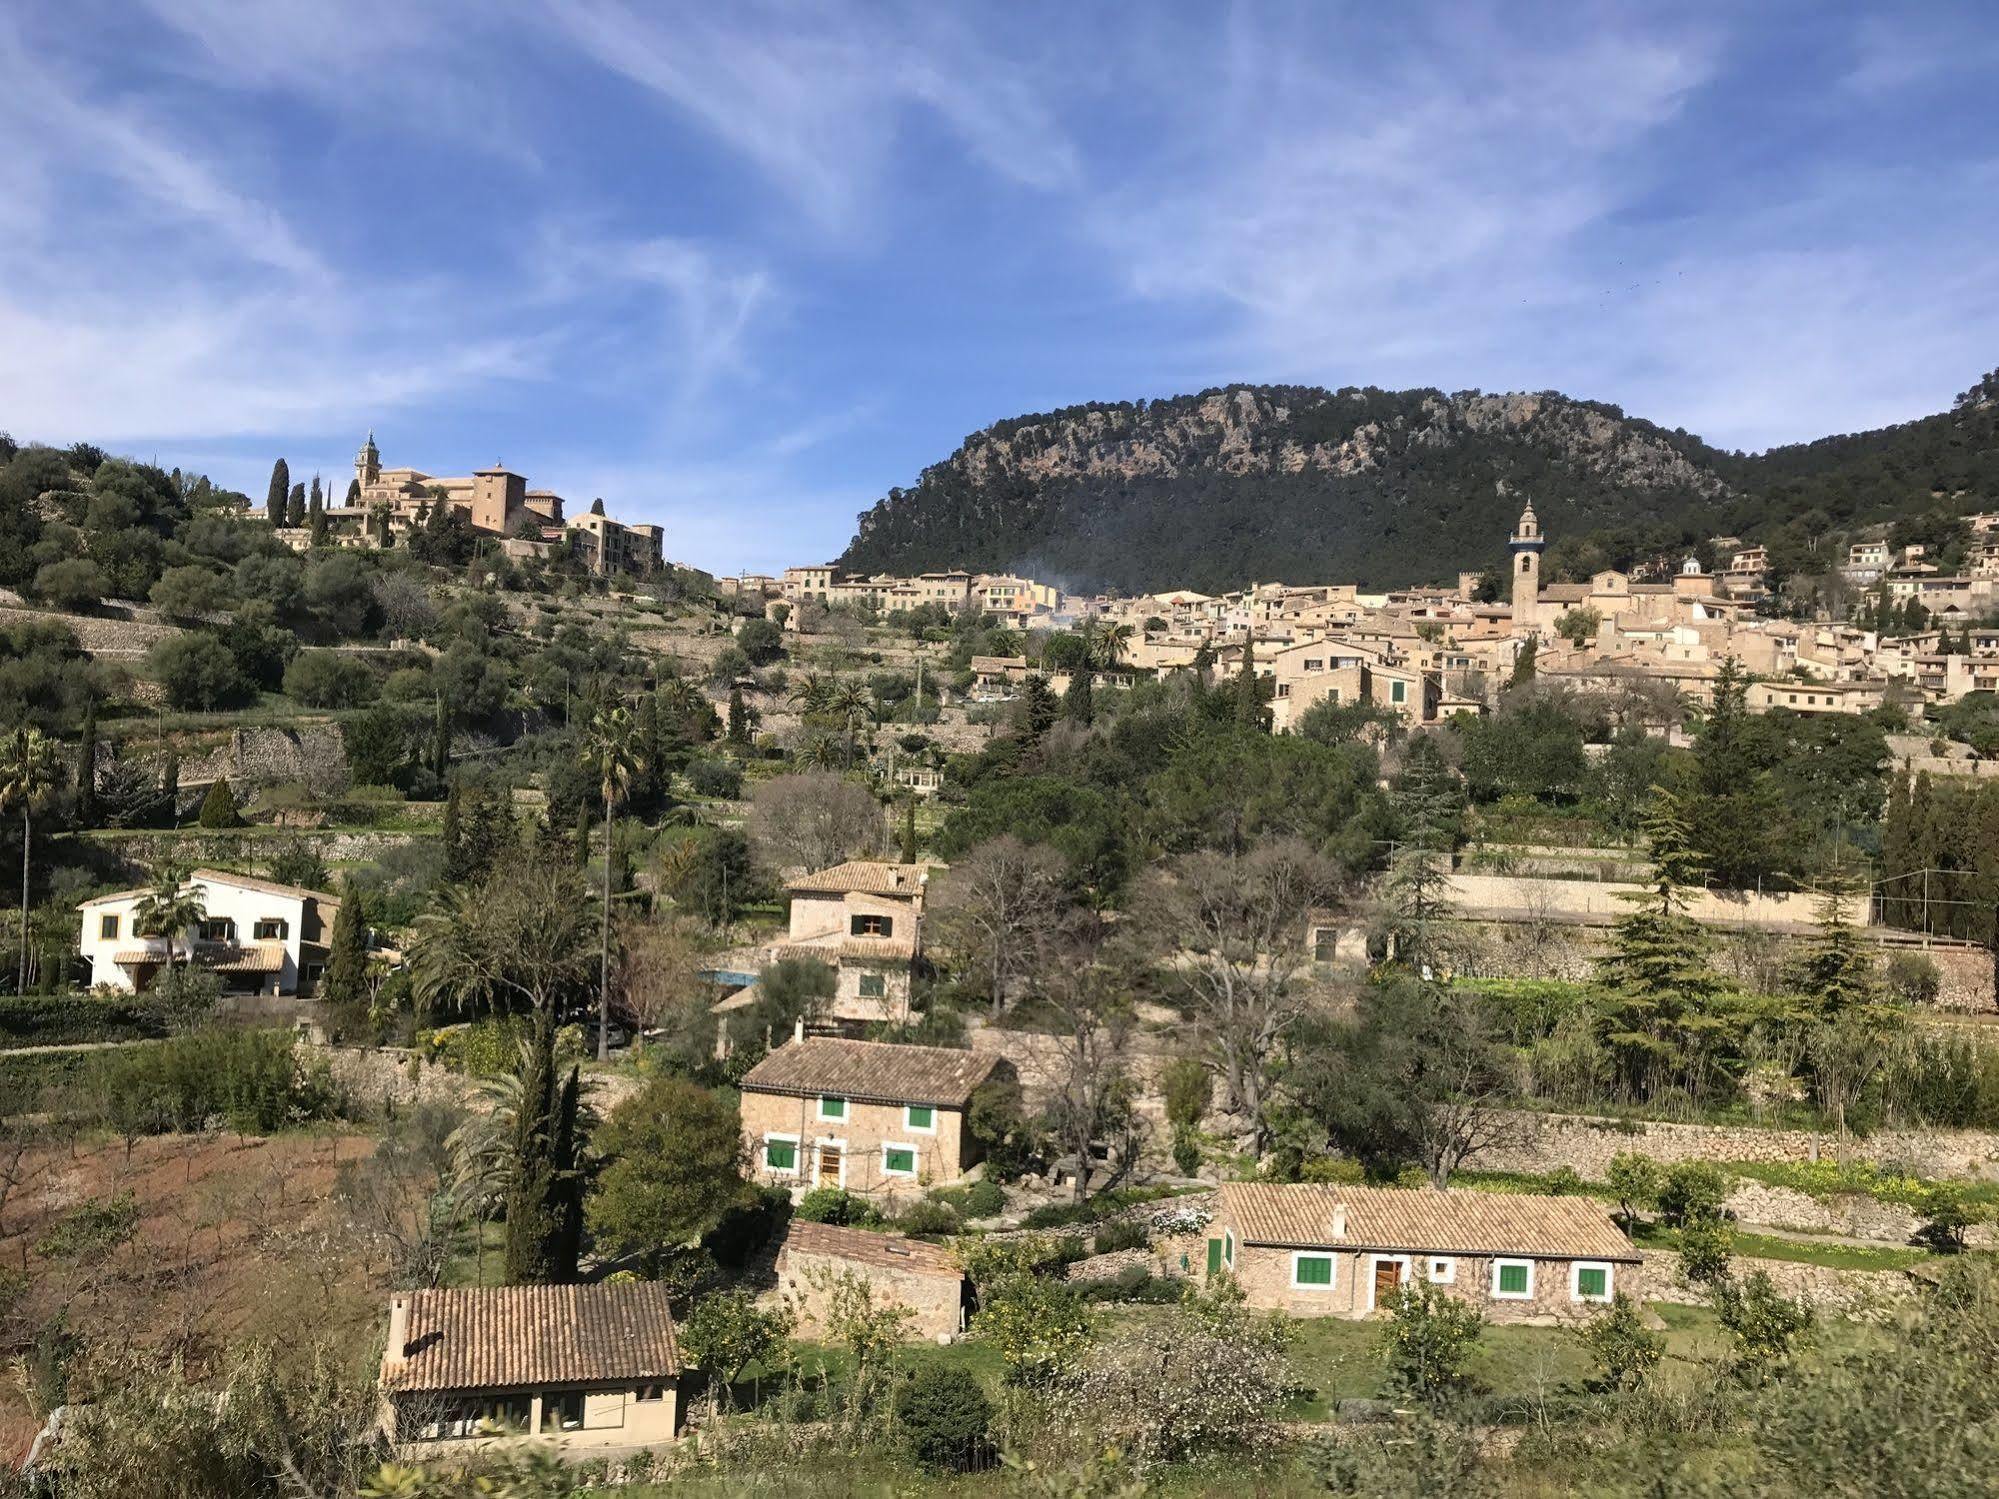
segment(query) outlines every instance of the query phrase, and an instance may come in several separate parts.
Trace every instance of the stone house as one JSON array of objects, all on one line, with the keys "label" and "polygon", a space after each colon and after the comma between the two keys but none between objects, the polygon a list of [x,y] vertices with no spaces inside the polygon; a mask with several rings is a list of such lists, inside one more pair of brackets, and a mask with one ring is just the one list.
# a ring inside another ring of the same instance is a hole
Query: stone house
[{"label": "stone house", "polygon": [[849,1274],[868,1282],[878,1304],[902,1305],[915,1315],[904,1327],[907,1338],[928,1340],[956,1336],[966,1324],[969,1284],[949,1249],[903,1236],[794,1220],[788,1226],[776,1259],[777,1294],[797,1312],[799,1336],[825,1338],[824,1321],[831,1281]]},{"label": "stone house", "polygon": [[1006,1065],[999,1056],[963,1050],[800,1035],[763,1058],[740,1082],[742,1128],[760,1180],[796,1188],[839,1187],[858,1193],[894,1195],[959,1181],[979,1159],[979,1148],[966,1127],[966,1112],[974,1091]]},{"label": "stone house", "polygon": [[[202,900],[207,914],[198,926],[175,936],[174,958],[215,972],[226,994],[312,995],[329,957],[329,942],[341,900],[332,894],[202,867],[193,871],[188,882]],[[166,939],[136,933],[137,911],[150,892],[144,887],[100,896],[80,903],[80,953],[91,969],[90,983],[128,991],[145,988],[168,959]]]},{"label": "stone house", "polygon": [[1420,1277],[1499,1322],[1541,1322],[1582,1317],[1619,1294],[1642,1298],[1642,1258],[1600,1204],[1588,1198],[1310,1184],[1233,1183],[1222,1186],[1205,1245],[1206,1272],[1234,1274],[1252,1306],[1294,1315],[1363,1318],[1381,1310],[1400,1285]]},{"label": "stone house", "polygon": [[401,1456],[434,1457],[482,1445],[537,1442],[578,1454],[613,1455],[672,1441],[680,1430],[682,1367],[665,1289],[655,1283],[628,1283],[416,1290],[392,1296],[380,1378],[382,1431]]},{"label": "stone house", "polygon": [[873,1022],[903,1023],[909,1020],[911,973],[921,954],[920,936],[926,885],[935,866],[854,860],[801,876],[786,885],[790,901],[788,934],[766,950],[767,961],[798,957],[818,958],[837,971],[837,992],[822,1019],[855,1028]]}]

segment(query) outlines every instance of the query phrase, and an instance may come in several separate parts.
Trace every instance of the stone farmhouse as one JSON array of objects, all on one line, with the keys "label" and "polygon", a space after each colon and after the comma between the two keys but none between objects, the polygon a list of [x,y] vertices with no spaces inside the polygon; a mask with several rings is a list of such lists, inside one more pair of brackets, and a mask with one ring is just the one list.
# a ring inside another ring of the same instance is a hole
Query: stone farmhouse
[{"label": "stone farmhouse", "polygon": [[791,880],[786,887],[790,899],[788,935],[766,951],[767,959],[814,957],[836,969],[837,992],[820,1021],[838,1021],[847,1029],[875,1022],[904,1023],[910,1018],[911,970],[920,957],[924,896],[935,865],[850,861]]},{"label": "stone farmhouse", "polygon": [[416,1290],[392,1297],[380,1377],[382,1431],[400,1455],[425,1459],[483,1446],[542,1443],[568,1454],[609,1456],[674,1440],[680,1432],[682,1366],[666,1291],[656,1283],[631,1283]]},{"label": "stone farmhouse", "polygon": [[1006,1065],[998,1056],[965,1050],[805,1036],[802,1025],[792,1040],[767,1054],[740,1082],[742,1129],[760,1180],[801,1189],[838,1187],[861,1194],[899,1195],[963,1180],[980,1159],[980,1150],[965,1124],[973,1093]]},{"label": "stone farmhouse", "polygon": [[[214,971],[226,994],[312,995],[328,960],[331,934],[341,899],[331,894],[211,869],[196,869],[189,882],[207,912],[199,925],[174,937],[174,959]],[[80,952],[90,968],[90,983],[127,991],[145,988],[168,960],[167,939],[137,933],[138,911],[150,891],[133,888],[80,902]]]},{"label": "stone farmhouse", "polygon": [[830,1286],[839,1276],[855,1276],[869,1284],[877,1304],[901,1306],[913,1314],[903,1329],[907,1339],[946,1339],[963,1331],[968,1315],[970,1285],[952,1253],[946,1248],[904,1236],[795,1220],[789,1223],[776,1258],[777,1289],[774,1296],[795,1310],[801,1335],[811,1337],[824,1326]]},{"label": "stone farmhouse", "polygon": [[1381,1309],[1403,1284],[1425,1279],[1455,1298],[1474,1304],[1494,1322],[1544,1322],[1583,1317],[1620,1293],[1642,1300],[1642,1258],[1600,1205],[1588,1198],[1302,1184],[1233,1183],[1223,1185],[1205,1244],[1206,1272],[1233,1274],[1253,1306],[1297,1316],[1365,1317]]}]

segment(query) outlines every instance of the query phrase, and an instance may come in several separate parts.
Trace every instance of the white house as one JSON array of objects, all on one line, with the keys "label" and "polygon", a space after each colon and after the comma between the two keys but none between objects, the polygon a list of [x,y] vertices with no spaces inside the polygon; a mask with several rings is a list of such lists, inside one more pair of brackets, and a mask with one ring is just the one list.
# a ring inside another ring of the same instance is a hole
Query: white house
[{"label": "white house", "polygon": [[[226,993],[309,996],[327,963],[333,922],[341,901],[335,895],[211,869],[197,869],[188,880],[201,896],[207,913],[199,929],[181,934],[174,943],[177,962],[188,958],[217,974]],[[144,988],[167,959],[165,938],[140,936],[134,929],[148,890],[135,888],[81,902],[80,951],[91,967],[91,983],[130,991]]]}]

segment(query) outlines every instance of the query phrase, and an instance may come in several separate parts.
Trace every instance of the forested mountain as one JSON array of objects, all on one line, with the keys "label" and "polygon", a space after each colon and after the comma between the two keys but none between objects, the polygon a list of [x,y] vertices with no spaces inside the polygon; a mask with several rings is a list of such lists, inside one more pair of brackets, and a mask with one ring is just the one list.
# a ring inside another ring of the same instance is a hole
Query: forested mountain
[{"label": "forested mountain", "polygon": [[1231,589],[1253,581],[1355,581],[1375,586],[1451,580],[1457,570],[1494,565],[1524,500],[1531,499],[1551,537],[1550,572],[1573,574],[1687,548],[1721,532],[1770,542],[1790,568],[1810,567],[1814,547],[1840,528],[1999,501],[1999,371],[1958,398],[1951,411],[1889,428],[1746,455],[1714,449],[1695,436],[1564,395],[1239,385],[1155,401],[1096,403],[998,422],[865,513],[841,563],[854,570],[908,572],[944,567],[1017,568],[1078,587]]}]

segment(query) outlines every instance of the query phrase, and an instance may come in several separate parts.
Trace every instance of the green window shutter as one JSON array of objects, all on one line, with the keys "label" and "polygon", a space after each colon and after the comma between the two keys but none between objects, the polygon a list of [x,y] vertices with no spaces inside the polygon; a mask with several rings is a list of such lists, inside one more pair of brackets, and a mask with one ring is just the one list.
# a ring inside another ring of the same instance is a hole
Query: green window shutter
[{"label": "green window shutter", "polygon": [[844,1118],[846,1114],[847,1100],[843,1098],[821,1097],[820,1102],[820,1112],[822,1117],[831,1118]]},{"label": "green window shutter", "polygon": [[913,1149],[891,1147],[885,1151],[885,1169],[898,1172],[913,1172],[915,1168],[915,1153]]},{"label": "green window shutter", "polygon": [[1585,1298],[1602,1298],[1606,1293],[1607,1272],[1601,1267],[1579,1269],[1577,1285],[1578,1294]]},{"label": "green window shutter", "polygon": [[794,1168],[796,1160],[796,1145],[791,1141],[768,1141],[766,1148],[766,1156],[767,1164],[770,1168],[780,1170],[789,1170]]},{"label": "green window shutter", "polygon": [[909,1106],[907,1110],[907,1123],[910,1128],[929,1129],[934,1127],[934,1109],[929,1106]]},{"label": "green window shutter", "polygon": [[1296,1279],[1300,1285],[1331,1286],[1333,1275],[1333,1262],[1329,1256],[1303,1256],[1297,1260]]},{"label": "green window shutter", "polygon": [[864,998],[884,998],[886,993],[885,976],[878,974],[862,974],[859,981],[859,995]]},{"label": "green window shutter", "polygon": [[1210,1276],[1220,1273],[1222,1266],[1222,1252],[1223,1248],[1221,1238],[1207,1239],[1207,1272]]},{"label": "green window shutter", "polygon": [[1528,1267],[1520,1264],[1507,1264],[1500,1266],[1498,1274],[1498,1287],[1501,1292],[1511,1295],[1525,1295],[1528,1290]]}]

